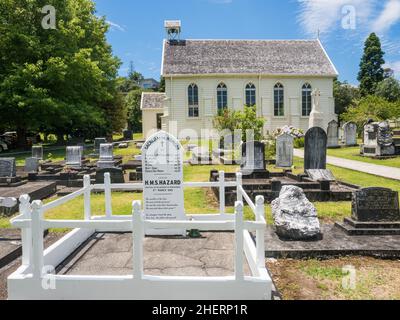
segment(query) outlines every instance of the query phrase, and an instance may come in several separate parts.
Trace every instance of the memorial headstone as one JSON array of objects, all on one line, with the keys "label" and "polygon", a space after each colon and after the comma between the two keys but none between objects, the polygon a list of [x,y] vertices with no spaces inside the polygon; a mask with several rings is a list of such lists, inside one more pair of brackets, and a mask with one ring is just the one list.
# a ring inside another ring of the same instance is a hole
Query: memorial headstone
[{"label": "memorial headstone", "polygon": [[16,175],[16,162],[15,158],[0,158],[0,177],[4,178],[5,177],[15,177]]},{"label": "memorial headstone", "polygon": [[294,142],[294,138],[290,135],[286,133],[284,133],[276,138],[276,167],[279,168],[291,168],[293,165],[293,158]]},{"label": "memorial headstone", "polygon": [[312,93],[312,110],[309,117],[309,128],[316,127],[324,128],[324,116],[322,111],[321,110],[320,103],[321,93],[319,89],[315,89]]},{"label": "memorial headstone", "polygon": [[388,122],[383,122],[379,123],[375,122],[371,122],[364,126],[364,143],[362,147],[362,154],[365,156],[375,157],[378,156],[391,156],[395,154],[395,149],[393,137],[390,127]]},{"label": "memorial headstone", "polygon": [[78,169],[82,167],[82,158],[81,147],[77,146],[70,146],[66,148],[66,166],[74,169]]},{"label": "memorial headstone", "polygon": [[250,142],[243,143],[241,149],[241,153],[242,157],[241,166],[242,171],[250,171],[264,170],[266,169],[265,164],[265,145],[258,141],[248,141]]},{"label": "memorial headstone", "polygon": [[43,146],[32,146],[32,158],[37,158],[39,160],[43,160]]},{"label": "memorial headstone", "polygon": [[353,193],[352,204],[352,218],[345,218],[343,223],[336,223],[336,226],[344,230],[347,234],[352,236],[365,235],[400,235],[400,218],[399,199],[398,192],[384,188],[373,187],[371,188],[365,188],[357,190]]},{"label": "memorial headstone", "polygon": [[[144,144],[142,148],[142,161],[144,190],[143,194],[144,202],[144,213],[147,220],[186,220],[184,205],[183,176],[183,149],[178,140],[167,132],[160,131],[149,138]],[[153,229],[155,230],[146,230],[146,235],[186,235],[186,230]]]},{"label": "memorial headstone", "polygon": [[106,173],[110,173],[111,183],[114,184],[121,184],[125,183],[124,174],[122,169],[118,168],[101,168],[96,170],[95,181],[96,184],[103,184],[104,182],[104,174]]},{"label": "memorial headstone", "polygon": [[133,140],[133,134],[132,130],[126,129],[124,130],[123,131],[123,138],[125,141],[129,141]]},{"label": "memorial headstone", "polygon": [[327,146],[329,148],[338,148],[339,146],[339,125],[337,121],[333,120],[330,123],[329,121],[327,132],[328,139]]},{"label": "memorial headstone", "polygon": [[113,144],[101,144],[100,147],[99,151],[100,151],[99,161],[97,162],[97,166],[100,168],[111,168],[115,166],[114,158],[113,153]]},{"label": "memorial headstone", "polygon": [[345,146],[356,146],[357,144],[357,126],[355,123],[351,122],[348,122],[343,125],[343,141],[342,141]]},{"label": "memorial headstone", "polygon": [[39,159],[34,157],[30,157],[32,158],[26,158],[25,161],[25,172],[38,172],[39,168]]},{"label": "memorial headstone", "polygon": [[311,169],[326,169],[327,147],[327,135],[323,129],[319,127],[313,127],[307,131],[305,138],[304,159],[304,170]]},{"label": "memorial headstone", "polygon": [[106,144],[107,142],[106,138],[95,138],[94,145],[94,149],[96,153],[99,153],[101,143],[102,144]]}]

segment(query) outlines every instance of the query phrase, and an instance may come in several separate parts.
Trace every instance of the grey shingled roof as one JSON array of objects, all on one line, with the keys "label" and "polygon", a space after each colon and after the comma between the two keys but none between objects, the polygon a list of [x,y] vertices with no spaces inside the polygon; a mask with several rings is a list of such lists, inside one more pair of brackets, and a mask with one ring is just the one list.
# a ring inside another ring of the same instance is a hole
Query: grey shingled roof
[{"label": "grey shingled roof", "polygon": [[298,75],[327,76],[335,76],[337,72],[318,40],[183,40],[174,42],[164,41],[163,75],[217,74]]},{"label": "grey shingled roof", "polygon": [[164,106],[163,102],[166,97],[166,93],[161,93],[143,92],[142,94],[141,105],[141,109],[162,109]]}]

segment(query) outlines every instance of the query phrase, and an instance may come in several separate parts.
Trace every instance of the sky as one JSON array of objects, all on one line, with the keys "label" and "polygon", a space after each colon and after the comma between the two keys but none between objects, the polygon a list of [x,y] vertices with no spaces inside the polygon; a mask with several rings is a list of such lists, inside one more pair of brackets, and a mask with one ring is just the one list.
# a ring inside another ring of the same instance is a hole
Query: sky
[{"label": "sky", "polygon": [[341,81],[346,81],[357,86],[357,75],[366,37],[372,32],[376,32],[381,39],[387,67],[394,69],[396,77],[400,79],[400,0],[167,0],[149,0],[145,1],[129,0],[95,0],[98,16],[104,16],[111,27],[106,37],[113,48],[114,54],[123,61],[119,74],[124,77],[129,73],[131,61],[135,70],[140,72],[147,78],[160,79],[162,44],[165,37],[164,20],[182,20],[182,32],[181,39],[314,39],[319,37],[329,55],[339,72]]}]

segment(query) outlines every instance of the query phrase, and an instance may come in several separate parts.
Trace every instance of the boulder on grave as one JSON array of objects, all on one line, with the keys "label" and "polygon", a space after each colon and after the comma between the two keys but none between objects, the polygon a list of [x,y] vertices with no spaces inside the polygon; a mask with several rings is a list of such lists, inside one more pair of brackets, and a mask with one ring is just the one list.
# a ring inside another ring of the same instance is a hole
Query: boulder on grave
[{"label": "boulder on grave", "polygon": [[275,199],[271,204],[275,227],[277,235],[282,239],[295,241],[316,240],[321,238],[321,230],[316,208],[306,197],[303,190],[297,186],[283,186],[279,198]]}]

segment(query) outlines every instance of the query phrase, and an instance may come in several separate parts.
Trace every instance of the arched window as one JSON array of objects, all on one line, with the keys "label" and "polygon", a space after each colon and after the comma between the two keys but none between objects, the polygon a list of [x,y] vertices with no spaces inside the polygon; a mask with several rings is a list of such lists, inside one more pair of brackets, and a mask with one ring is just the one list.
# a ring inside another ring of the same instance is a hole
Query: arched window
[{"label": "arched window", "polygon": [[274,116],[284,116],[284,88],[282,84],[281,83],[277,83],[274,87]]},{"label": "arched window", "polygon": [[227,87],[224,83],[220,83],[217,88],[217,102],[218,112],[220,112],[224,109],[228,107],[228,100],[227,91]]},{"label": "arched window", "polygon": [[198,90],[198,86],[195,84],[191,84],[188,88],[188,116],[191,117],[199,117],[199,105]]},{"label": "arched window", "polygon": [[248,106],[252,106],[256,105],[256,88],[254,84],[250,83],[246,85],[246,105]]},{"label": "arched window", "polygon": [[312,88],[310,84],[307,83],[303,85],[302,90],[302,116],[309,116],[312,110]]}]

